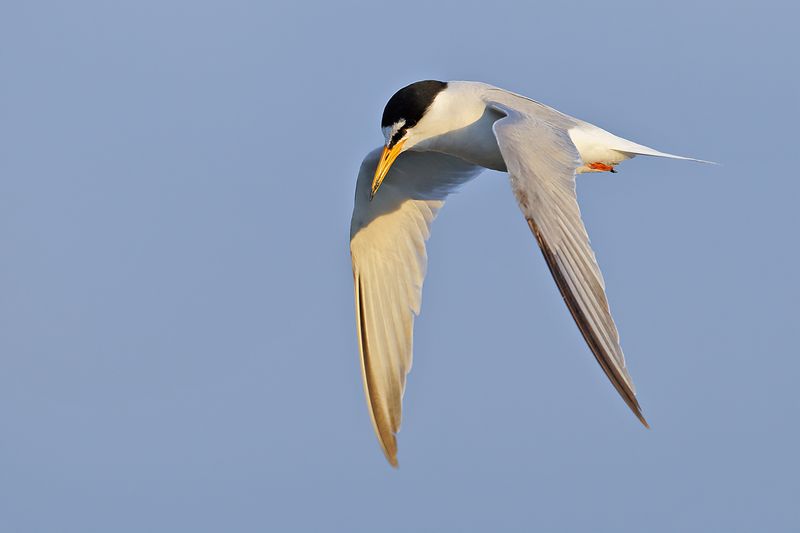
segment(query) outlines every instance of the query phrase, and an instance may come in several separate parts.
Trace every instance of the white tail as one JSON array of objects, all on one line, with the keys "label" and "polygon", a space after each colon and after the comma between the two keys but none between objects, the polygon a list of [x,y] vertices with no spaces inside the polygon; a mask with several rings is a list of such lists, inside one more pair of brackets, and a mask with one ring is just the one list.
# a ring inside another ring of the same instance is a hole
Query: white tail
[{"label": "white tail", "polygon": [[616,150],[632,156],[637,155],[642,155],[675,159],[693,161],[711,164],[718,164],[716,162],[678,155],[662,152],[646,146],[635,143],[619,137],[614,136],[622,142],[611,147]]},{"label": "white tail", "polygon": [[617,136],[603,130],[608,136],[608,140],[609,148],[619,151],[631,156],[638,155],[642,155],[692,161],[711,164],[719,164],[714,162],[695,158],[677,155],[659,151],[649,147],[635,143],[626,139]]},{"label": "white tail", "polygon": [[[589,162],[598,161],[608,161],[614,164],[638,155],[668,158],[694,161],[703,163],[716,164],[715,162],[663,152],[654,149],[631,141],[615,135],[596,126],[583,122],[577,127],[569,130],[569,134],[585,161]],[[608,153],[610,149],[624,157],[615,158]]]}]

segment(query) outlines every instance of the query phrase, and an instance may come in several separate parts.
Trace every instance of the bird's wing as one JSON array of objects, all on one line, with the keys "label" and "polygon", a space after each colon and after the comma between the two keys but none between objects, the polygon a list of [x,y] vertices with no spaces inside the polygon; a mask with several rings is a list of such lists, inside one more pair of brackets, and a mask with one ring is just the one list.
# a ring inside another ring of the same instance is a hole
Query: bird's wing
[{"label": "bird's wing", "polygon": [[573,124],[572,119],[539,104],[507,93],[488,103],[506,115],[494,123],[493,129],[503,158],[507,166],[513,191],[532,231],[536,238],[555,281],[576,323],[600,365],[626,403],[643,424],[647,426],[636,397],[632,380],[627,371],[618,333],[610,312],[604,288],[604,282],[581,217],[576,195],[575,170],[584,164],[567,131]]},{"label": "bird's wing", "polygon": [[439,153],[406,151],[398,157],[373,200],[369,199],[371,182],[380,156],[380,149],[369,153],[362,164],[357,181],[351,229],[350,249],[353,267],[357,329],[366,397],[374,428],[387,459],[393,466],[397,465],[397,448],[395,435],[401,424],[401,404],[407,374],[411,367],[414,317],[420,312],[421,293],[427,262],[425,243],[429,236],[430,226],[448,194],[460,185],[477,175],[482,169],[456,158]]}]

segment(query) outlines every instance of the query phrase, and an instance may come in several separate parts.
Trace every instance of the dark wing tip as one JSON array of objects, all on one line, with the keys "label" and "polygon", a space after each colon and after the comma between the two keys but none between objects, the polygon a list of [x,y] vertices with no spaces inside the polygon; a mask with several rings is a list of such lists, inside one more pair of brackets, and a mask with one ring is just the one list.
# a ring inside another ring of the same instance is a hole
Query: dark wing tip
[{"label": "dark wing tip", "polygon": [[385,457],[392,467],[398,468],[397,453],[397,441],[390,424],[381,410],[375,408],[378,403],[370,384],[372,372],[370,359],[364,303],[364,292],[361,278],[354,271],[354,281],[356,289],[356,298],[359,339],[364,373],[364,384],[367,402],[374,429]]},{"label": "dark wing tip", "polygon": [[535,236],[553,278],[570,312],[587,344],[606,375],[619,394],[637,418],[646,428],[650,427],[643,415],[639,404],[634,392],[628,384],[619,370],[609,362],[611,358],[603,349],[595,333],[592,329],[583,311],[578,303],[558,265],[556,257],[533,218],[526,218],[529,226]]},{"label": "dark wing tip", "polygon": [[650,429],[650,425],[642,414],[640,406],[637,399],[634,397],[633,404],[629,403],[626,398],[626,403],[632,411],[637,418],[646,429]]}]

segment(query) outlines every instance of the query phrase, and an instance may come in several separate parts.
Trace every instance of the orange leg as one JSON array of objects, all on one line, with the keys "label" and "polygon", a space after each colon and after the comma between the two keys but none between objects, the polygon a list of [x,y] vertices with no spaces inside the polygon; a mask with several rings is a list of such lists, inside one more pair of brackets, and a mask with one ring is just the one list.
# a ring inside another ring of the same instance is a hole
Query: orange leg
[{"label": "orange leg", "polygon": [[594,170],[604,171],[608,171],[613,173],[616,172],[613,166],[602,163],[596,162],[597,163],[592,163],[588,164],[588,167]]}]

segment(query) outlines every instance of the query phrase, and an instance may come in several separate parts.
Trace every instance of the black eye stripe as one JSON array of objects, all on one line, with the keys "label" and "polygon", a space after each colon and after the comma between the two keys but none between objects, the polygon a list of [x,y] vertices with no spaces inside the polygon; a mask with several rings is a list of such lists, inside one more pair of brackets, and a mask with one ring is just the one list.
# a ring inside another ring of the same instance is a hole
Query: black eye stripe
[{"label": "black eye stripe", "polygon": [[405,126],[403,126],[394,134],[390,140],[389,144],[389,148],[393,147],[394,145],[402,139],[406,132],[408,128]]}]

